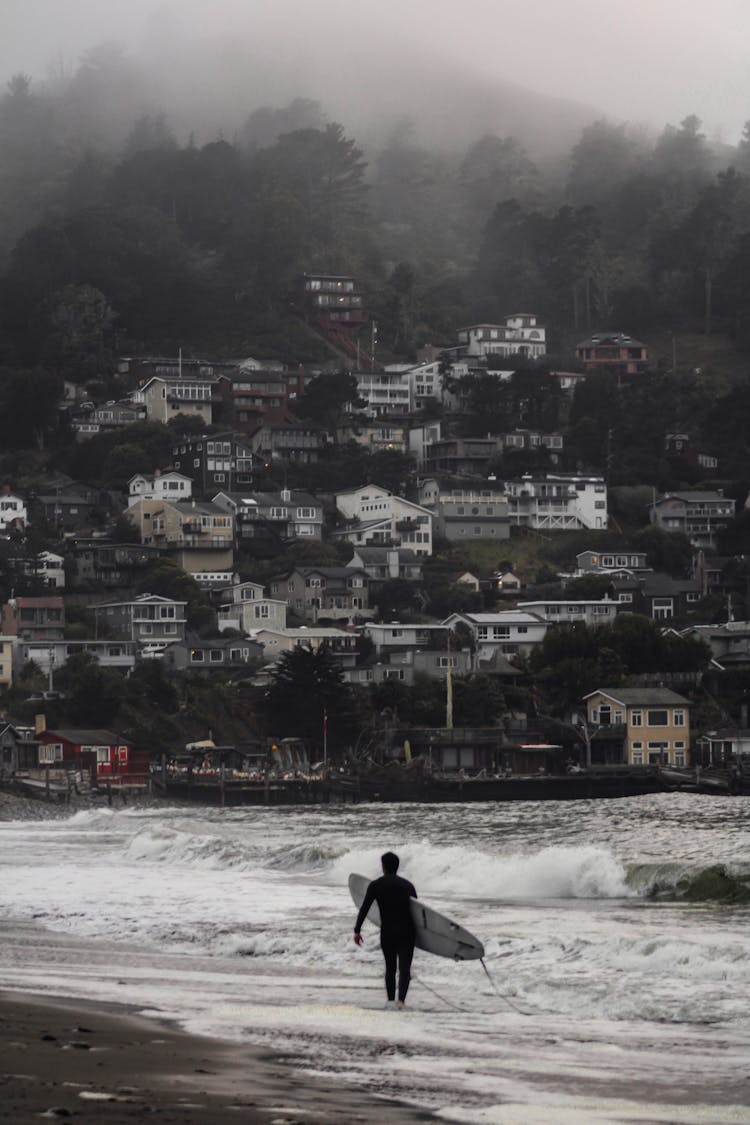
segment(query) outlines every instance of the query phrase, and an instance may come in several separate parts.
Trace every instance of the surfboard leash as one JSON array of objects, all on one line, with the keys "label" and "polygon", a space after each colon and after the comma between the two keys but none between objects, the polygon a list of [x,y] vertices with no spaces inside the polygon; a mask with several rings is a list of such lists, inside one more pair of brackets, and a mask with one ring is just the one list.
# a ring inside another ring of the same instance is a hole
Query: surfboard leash
[{"label": "surfboard leash", "polygon": [[530,1014],[519,1008],[507,995],[500,992],[490,974],[483,957],[479,959],[483,969],[496,995],[501,999],[512,1009],[517,1013],[526,1016]]},{"label": "surfboard leash", "polygon": [[411,980],[415,982],[429,991],[442,1002],[446,1004],[455,1010],[464,1013],[468,1013],[470,1010],[464,1007],[462,1007],[442,995],[424,981],[412,974]]}]

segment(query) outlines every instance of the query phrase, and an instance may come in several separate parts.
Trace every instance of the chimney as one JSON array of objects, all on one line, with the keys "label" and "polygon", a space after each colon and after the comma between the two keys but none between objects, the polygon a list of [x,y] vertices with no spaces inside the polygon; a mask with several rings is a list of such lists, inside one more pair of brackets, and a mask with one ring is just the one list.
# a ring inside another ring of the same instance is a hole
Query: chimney
[{"label": "chimney", "polygon": [[291,502],[291,491],[287,488],[281,489],[281,497],[282,501],[287,502]]},{"label": "chimney", "polygon": [[46,731],[46,718],[45,714],[36,714],[34,719],[35,723],[35,734],[40,735]]}]

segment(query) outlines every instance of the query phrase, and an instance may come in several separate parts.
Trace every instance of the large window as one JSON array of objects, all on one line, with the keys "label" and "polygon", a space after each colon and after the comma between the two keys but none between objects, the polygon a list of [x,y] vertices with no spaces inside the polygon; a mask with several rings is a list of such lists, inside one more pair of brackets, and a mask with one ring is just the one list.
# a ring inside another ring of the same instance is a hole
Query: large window
[{"label": "large window", "polygon": [[668,711],[665,709],[661,710],[648,710],[647,715],[647,720],[648,726],[655,727],[662,727],[668,725]]},{"label": "large window", "polygon": [[50,764],[63,759],[63,749],[62,744],[56,743],[52,743],[45,745],[40,745],[39,750],[39,762],[43,764]]}]

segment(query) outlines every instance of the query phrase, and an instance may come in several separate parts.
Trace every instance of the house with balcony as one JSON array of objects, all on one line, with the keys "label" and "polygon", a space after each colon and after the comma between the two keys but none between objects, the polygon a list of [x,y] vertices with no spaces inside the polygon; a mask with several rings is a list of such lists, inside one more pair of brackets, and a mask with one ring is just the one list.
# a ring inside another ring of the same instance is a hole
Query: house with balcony
[{"label": "house with balcony", "polygon": [[409,431],[406,422],[391,420],[357,420],[353,418],[339,425],[336,431],[336,437],[339,444],[352,442],[365,448],[372,453],[391,451],[402,453],[408,453]]},{"label": "house with balcony", "polygon": [[257,457],[261,468],[267,470],[277,463],[309,464],[318,461],[320,453],[327,443],[327,437],[320,428],[309,423],[301,421],[287,409],[269,409],[260,420],[247,427],[247,438],[249,446]]},{"label": "house with balcony", "polygon": [[619,601],[608,598],[598,599],[565,601],[561,600],[518,602],[518,609],[535,614],[551,624],[571,624],[582,623],[588,626],[607,625],[613,624],[621,607]]},{"label": "house with balcony", "polygon": [[546,327],[537,320],[536,314],[524,313],[515,313],[505,317],[499,324],[479,324],[460,329],[457,334],[458,344],[462,353],[474,357],[498,356],[511,359],[522,357],[537,360],[546,354]]},{"label": "house with balcony", "polygon": [[503,485],[508,498],[510,523],[514,525],[549,531],[558,530],[602,529],[608,528],[608,513],[606,485],[603,477],[550,473],[537,476],[526,474],[519,480],[508,480]]},{"label": "house with balcony", "polygon": [[576,357],[587,372],[602,371],[622,377],[641,374],[647,370],[649,361],[648,349],[646,345],[630,336],[620,332],[606,333],[602,332],[593,334],[576,345]]},{"label": "house with balcony", "polygon": [[690,721],[690,701],[672,690],[664,688],[602,688],[585,696],[587,727],[592,743],[592,760],[623,763],[631,766],[650,765],[670,765],[674,767],[691,766]]},{"label": "house with balcony", "polygon": [[80,442],[103,433],[112,433],[145,420],[147,416],[145,404],[137,404],[128,399],[117,402],[108,402],[93,409],[85,409],[79,408],[71,411],[71,424],[76,436],[76,441]]},{"label": "house with balcony", "polygon": [[396,578],[407,581],[421,582],[423,575],[423,564],[412,548],[374,547],[356,547],[348,566],[364,569],[370,580],[370,589],[377,584]]},{"label": "house with balcony", "polygon": [[309,322],[317,325],[328,332],[346,332],[359,331],[365,322],[362,291],[355,278],[347,275],[303,274],[297,280],[294,287],[293,302],[295,309]]},{"label": "house with balcony", "polygon": [[330,626],[313,625],[296,628],[289,627],[282,629],[260,628],[251,632],[252,638],[263,645],[264,660],[275,660],[285,652],[291,652],[300,647],[316,651],[323,646],[345,667],[356,664],[356,636],[354,632]]},{"label": "house with balcony", "polygon": [[318,567],[300,566],[286,573],[269,577],[268,584],[271,595],[275,598],[283,599],[298,618],[315,624],[320,620],[338,620],[349,621],[369,611],[369,578],[364,570],[349,567],[322,566]]},{"label": "house with balcony", "polygon": [[153,500],[188,500],[192,498],[192,479],[177,472],[156,470],[153,474],[138,473],[131,477],[128,483],[128,507],[142,499]]},{"label": "house with balcony", "polygon": [[220,489],[227,491],[252,486],[260,463],[246,436],[234,431],[226,431],[221,433],[188,436],[184,435],[172,449],[172,464],[175,470],[189,478],[200,495],[209,495]]},{"label": "house with balcony", "polygon": [[464,612],[451,614],[443,623],[458,633],[465,631],[471,638],[475,653],[475,665],[493,659],[498,652],[511,659],[518,654],[528,655],[535,646],[541,643],[551,624],[538,615],[519,609],[509,609],[490,613],[478,612]]},{"label": "house with balcony", "polygon": [[717,531],[727,526],[735,514],[735,505],[733,500],[724,496],[722,489],[712,490],[689,490],[666,493],[657,498],[649,508],[650,521],[667,532],[680,532],[686,535],[694,547],[715,548]]},{"label": "house with balcony", "polygon": [[213,570],[231,570],[234,562],[234,520],[232,514],[220,506],[211,502],[142,500],[133,504],[127,511],[128,516],[138,529],[143,545],[156,547],[173,559],[181,568],[189,573]]},{"label": "house with balcony", "polygon": [[213,498],[213,503],[223,510],[231,514],[235,523],[237,544],[249,539],[267,539],[278,545],[296,539],[322,540],[323,516],[323,507],[320,501],[311,494],[297,490],[283,489],[279,491],[260,492],[256,491],[220,491]]},{"label": "house with balcony", "polygon": [[493,459],[502,454],[504,447],[502,435],[491,434],[484,437],[444,437],[433,442],[425,448],[423,465],[425,473],[458,476],[487,476],[489,464]]},{"label": "house with balcony", "polygon": [[158,644],[167,644],[184,640],[186,635],[186,602],[151,594],[143,594],[130,600],[103,602],[90,606],[102,635],[107,634],[115,638],[134,642],[139,649],[143,646]]},{"label": "house with balcony", "polygon": [[372,418],[404,417],[412,414],[415,409],[414,392],[415,384],[411,376],[411,368],[400,368],[393,370],[370,370],[353,372],[357,382],[358,397],[364,401],[363,412]]},{"label": "house with balcony", "polygon": [[134,668],[136,659],[136,645],[134,641],[118,639],[104,639],[93,638],[86,640],[18,641],[14,658],[18,670],[27,662],[34,662],[45,676],[49,676],[65,665],[70,656],[81,653],[88,653],[100,666],[128,673]]},{"label": "house with balcony", "polygon": [[71,584],[75,589],[98,587],[109,589],[128,589],[139,581],[145,569],[162,555],[161,548],[135,543],[117,543],[107,540],[81,538],[72,540],[68,548],[69,555],[73,561]]},{"label": "house with balcony", "polygon": [[451,627],[445,624],[425,623],[381,622],[368,621],[358,628],[358,632],[373,642],[374,650],[378,657],[395,652],[423,650],[446,650],[451,631]]},{"label": "house with balcony", "polygon": [[243,367],[235,371],[219,376],[218,387],[219,402],[215,404],[214,414],[219,424],[233,427],[246,433],[256,427],[264,415],[271,411],[278,411],[286,408],[289,397],[289,378],[284,371],[251,369]]},{"label": "house with balcony", "polygon": [[510,521],[508,499],[505,494],[488,488],[479,490],[465,489],[439,490],[425,506],[434,512],[435,534],[451,541],[462,541],[478,539],[502,540],[510,538]]},{"label": "house with balcony", "polygon": [[131,396],[134,406],[145,408],[146,420],[165,424],[179,414],[198,419],[207,426],[212,424],[213,399],[217,386],[217,378],[213,375],[190,374],[186,363],[176,374],[155,375],[147,379]]},{"label": "house with balcony", "polygon": [[416,674],[445,682],[449,673],[453,676],[468,675],[472,669],[472,655],[468,648],[449,652],[443,649],[399,649],[390,651],[386,650],[355,667],[344,669],[344,680],[349,683],[364,685],[379,684],[389,681],[394,681],[409,685],[413,684]]},{"label": "house with balcony", "polygon": [[345,522],[344,527],[334,532],[332,537],[345,540],[353,544],[355,548],[373,546],[405,547],[413,550],[417,556],[428,556],[432,554],[433,531],[433,515],[428,509],[391,493],[379,485],[367,485],[337,493],[335,498],[337,510]]},{"label": "house with balcony", "polygon": [[64,636],[65,618],[64,598],[57,596],[44,597],[18,597],[9,599],[0,609],[0,633],[7,636],[13,636],[25,641],[48,641],[62,640]]},{"label": "house with balcony", "polygon": [[429,453],[430,447],[442,438],[442,422],[439,418],[434,420],[412,423],[409,428],[408,435],[408,451],[416,460],[418,466],[423,469]]}]

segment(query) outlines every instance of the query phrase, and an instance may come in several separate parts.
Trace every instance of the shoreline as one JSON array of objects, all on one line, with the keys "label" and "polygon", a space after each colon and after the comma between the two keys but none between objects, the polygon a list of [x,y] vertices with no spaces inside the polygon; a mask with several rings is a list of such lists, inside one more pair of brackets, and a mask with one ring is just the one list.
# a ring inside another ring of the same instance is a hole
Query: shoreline
[{"label": "shoreline", "polygon": [[164,1125],[225,1125],[229,1122],[257,1125],[273,1120],[287,1125],[315,1122],[380,1125],[385,1118],[396,1125],[406,1125],[437,1120],[431,1112],[387,1099],[375,1099],[355,1086],[326,1081],[295,1070],[279,1056],[252,1046],[193,1035],[180,1029],[167,1016],[156,1019],[138,1014],[133,1006],[2,990],[0,999],[0,1120],[25,1125],[42,1117],[75,1119],[90,1125],[127,1125],[153,1112]]}]

